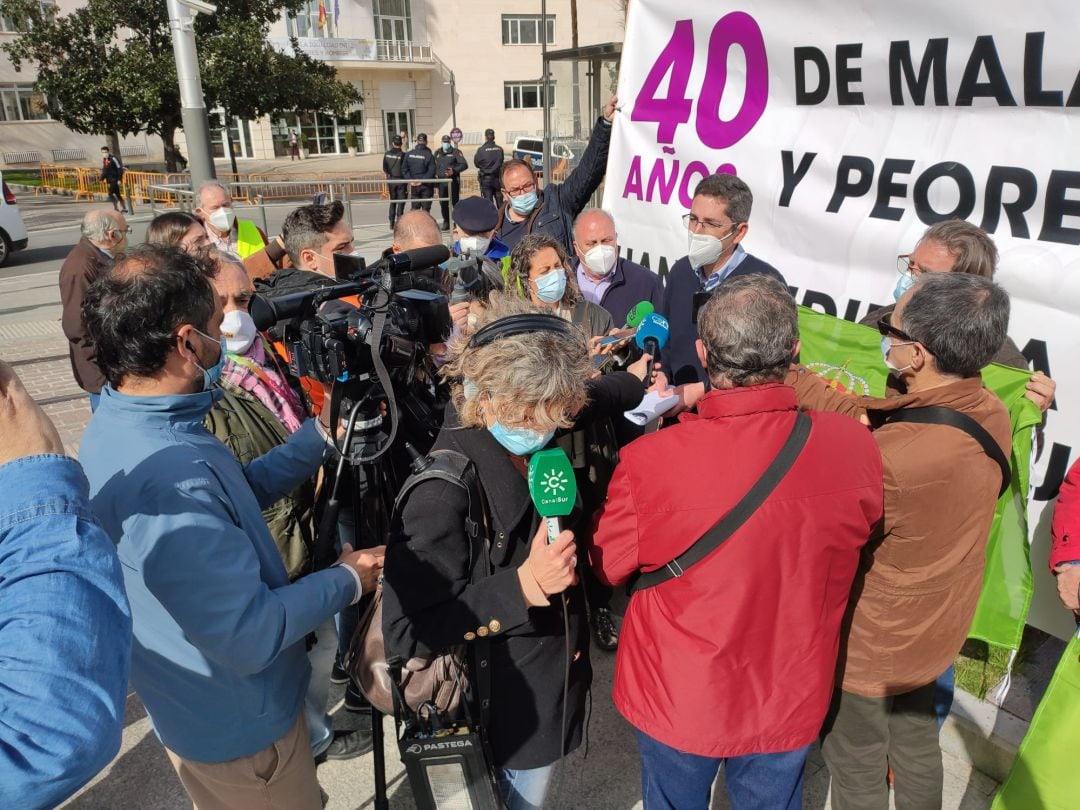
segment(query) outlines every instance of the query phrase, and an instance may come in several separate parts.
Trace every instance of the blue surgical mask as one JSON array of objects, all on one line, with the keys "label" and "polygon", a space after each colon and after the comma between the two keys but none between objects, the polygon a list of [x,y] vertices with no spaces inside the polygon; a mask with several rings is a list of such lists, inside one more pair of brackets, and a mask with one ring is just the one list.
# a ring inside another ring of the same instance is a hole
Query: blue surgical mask
[{"label": "blue surgical mask", "polygon": [[447,152],[451,151],[452,147],[452,144],[448,143],[443,143],[442,145],[442,149]]},{"label": "blue surgical mask", "polygon": [[531,213],[536,206],[538,199],[537,192],[534,190],[515,197],[510,197],[510,204],[513,210],[520,215],[526,216]]},{"label": "blue surgical mask", "polygon": [[501,423],[497,421],[487,429],[495,439],[511,454],[522,457],[530,455],[546,446],[554,434],[554,430],[543,433],[526,427],[508,428]]},{"label": "blue surgical mask", "polygon": [[536,278],[534,282],[538,298],[547,303],[556,303],[562,300],[566,288],[567,280],[565,270],[560,267]]},{"label": "blue surgical mask", "polygon": [[881,349],[885,366],[893,373],[898,374],[910,368],[910,365],[900,368],[894,367],[889,359],[889,354],[891,349],[897,346],[907,345],[911,345],[910,341],[892,344],[888,336],[882,336],[881,341]]},{"label": "blue surgical mask", "polygon": [[909,271],[901,274],[894,288],[893,295],[895,301],[899,302],[900,298],[909,290],[913,287],[918,279]]},{"label": "blue surgical mask", "polygon": [[219,346],[219,357],[215,365],[207,369],[195,362],[195,365],[203,372],[203,391],[209,391],[219,380],[221,376],[226,357],[227,349],[226,338],[223,336],[216,340],[200,330],[196,329],[194,330],[211,341],[217,342]]}]

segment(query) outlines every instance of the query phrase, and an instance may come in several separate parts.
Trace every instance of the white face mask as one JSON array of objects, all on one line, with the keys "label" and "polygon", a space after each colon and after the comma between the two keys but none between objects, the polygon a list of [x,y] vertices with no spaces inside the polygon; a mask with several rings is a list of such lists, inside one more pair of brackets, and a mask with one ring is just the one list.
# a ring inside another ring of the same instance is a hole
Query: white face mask
[{"label": "white face mask", "polygon": [[225,313],[221,323],[220,330],[221,334],[225,339],[228,352],[235,354],[245,354],[257,338],[257,328],[250,314],[244,310],[232,310]]},{"label": "white face mask", "polygon": [[492,240],[488,237],[482,236],[464,236],[459,241],[459,246],[462,254],[481,255],[486,254]]},{"label": "white face mask", "polygon": [[734,235],[734,230],[727,235],[719,238],[711,235],[689,232],[689,245],[688,256],[691,266],[695,268],[706,267],[717,262],[725,250],[724,241]]},{"label": "white face mask", "polygon": [[618,252],[615,245],[601,244],[592,248],[584,254],[584,265],[596,276],[606,276],[614,270],[618,257]]},{"label": "white face mask", "polygon": [[231,207],[222,207],[211,213],[208,218],[209,223],[220,232],[226,232],[231,231],[233,225],[236,217]]}]

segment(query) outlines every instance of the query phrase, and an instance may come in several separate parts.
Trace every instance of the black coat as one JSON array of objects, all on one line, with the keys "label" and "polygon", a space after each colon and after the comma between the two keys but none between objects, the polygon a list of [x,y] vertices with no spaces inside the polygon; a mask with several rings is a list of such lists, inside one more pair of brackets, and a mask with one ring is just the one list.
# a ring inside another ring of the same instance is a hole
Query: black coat
[{"label": "black coat", "polygon": [[453,172],[449,176],[456,179],[462,172],[468,169],[469,165],[462,152],[456,148],[446,151],[440,148],[435,154],[435,176],[440,179],[448,178],[447,171]]},{"label": "black coat", "polygon": [[476,150],[473,162],[481,177],[499,177],[504,160],[504,149],[493,141],[486,142]]},{"label": "black coat", "polygon": [[433,179],[435,175],[435,160],[430,148],[418,146],[404,154],[403,178],[411,180]]},{"label": "black coat", "polygon": [[612,273],[612,283],[604,292],[600,305],[611,314],[615,326],[620,329],[625,323],[630,309],[640,302],[649,301],[658,312],[661,306],[661,287],[659,277],[650,270],[620,257]]},{"label": "black coat", "polygon": [[[478,583],[469,584],[468,544],[464,526],[468,499],[461,488],[440,480],[424,481],[411,492],[403,511],[403,536],[390,539],[385,564],[383,619],[387,654],[408,657],[445,650],[452,645],[473,643],[466,638],[482,627],[489,628],[492,691],[491,720],[488,731],[496,766],[526,770],[558,761],[562,747],[563,681],[569,647],[570,664],[565,751],[573,751],[581,743],[587,694],[592,678],[584,597],[580,585],[567,590],[569,643],[564,629],[562,600],[556,596],[546,608],[526,607],[516,569],[527,559],[540,519],[532,505],[527,482],[488,430],[456,427],[452,413],[449,417],[434,446],[461,452],[474,462],[488,505],[492,574]],[[636,404],[642,393],[641,383],[624,375],[609,375],[591,384],[591,402],[579,419],[579,424]],[[579,564],[586,560],[586,549],[579,550]]]},{"label": "black coat", "polygon": [[405,154],[401,149],[395,147],[384,153],[383,167],[383,171],[388,179],[403,179],[403,166]]}]

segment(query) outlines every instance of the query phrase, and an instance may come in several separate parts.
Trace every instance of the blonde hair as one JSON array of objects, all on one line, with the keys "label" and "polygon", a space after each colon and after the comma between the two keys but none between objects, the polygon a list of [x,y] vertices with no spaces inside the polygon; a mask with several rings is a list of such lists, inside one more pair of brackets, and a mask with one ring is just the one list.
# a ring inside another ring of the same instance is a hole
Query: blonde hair
[{"label": "blonde hair", "polygon": [[563,308],[570,308],[582,298],[576,279],[576,274],[573,269],[574,265],[563,244],[547,234],[529,234],[524,237],[513,250],[509,258],[509,268],[507,276],[507,289],[518,289],[524,297],[529,298],[529,274],[532,261],[536,254],[545,249],[550,248],[555,250],[564,269],[566,277],[566,289],[559,303]]},{"label": "blonde hair", "polygon": [[[500,337],[491,343],[473,348],[465,337],[457,340],[449,346],[449,360],[441,373],[451,381],[453,402],[462,427],[486,428],[485,412],[508,426],[528,425],[543,431],[572,426],[574,418],[587,402],[585,382],[590,376],[591,366],[585,333],[567,322],[568,332],[538,331]],[[513,315],[540,313],[544,311],[512,293],[493,293],[476,329]],[[475,384],[477,393],[469,399],[465,398],[463,384],[465,378]]]}]

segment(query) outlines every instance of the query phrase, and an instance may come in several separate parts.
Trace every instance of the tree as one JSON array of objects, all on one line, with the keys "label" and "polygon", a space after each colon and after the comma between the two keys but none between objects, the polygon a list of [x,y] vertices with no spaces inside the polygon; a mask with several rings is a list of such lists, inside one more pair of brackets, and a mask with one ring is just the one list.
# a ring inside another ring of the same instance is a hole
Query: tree
[{"label": "tree", "polygon": [[[163,139],[169,171],[176,171],[174,134],[181,126],[180,101],[165,0],[95,0],[63,17],[54,14],[37,0],[0,0],[0,14],[10,18],[24,34],[2,46],[18,71],[25,62],[37,65],[36,87],[48,97],[51,115],[76,132],[134,134],[144,130]],[[355,86],[338,80],[334,68],[303,55],[291,56],[276,51],[265,41],[271,24],[286,13],[296,13],[305,0],[218,0],[216,15],[196,15],[195,28],[207,108],[223,107],[227,111],[226,124],[233,115],[248,119],[290,110],[323,110],[342,115],[361,98]]]}]

